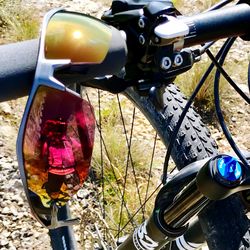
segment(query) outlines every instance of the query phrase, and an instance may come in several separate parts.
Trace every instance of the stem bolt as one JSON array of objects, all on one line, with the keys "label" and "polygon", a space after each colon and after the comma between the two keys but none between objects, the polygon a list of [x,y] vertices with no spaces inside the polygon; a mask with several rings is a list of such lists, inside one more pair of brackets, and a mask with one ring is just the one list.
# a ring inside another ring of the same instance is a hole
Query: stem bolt
[{"label": "stem bolt", "polygon": [[139,37],[139,43],[142,45],[146,44],[145,43],[145,39],[143,35],[141,34]]},{"label": "stem bolt", "polygon": [[155,37],[154,40],[155,43],[159,43],[160,41],[161,40],[157,37]]},{"label": "stem bolt", "polygon": [[174,65],[176,66],[180,66],[183,62],[183,57],[179,54],[177,54],[174,59]]},{"label": "stem bolt", "polygon": [[171,67],[172,63],[171,59],[168,57],[163,57],[161,63],[161,67],[163,70],[167,70]]},{"label": "stem bolt", "polygon": [[145,26],[145,22],[143,18],[140,18],[138,22],[138,26],[143,29]]}]

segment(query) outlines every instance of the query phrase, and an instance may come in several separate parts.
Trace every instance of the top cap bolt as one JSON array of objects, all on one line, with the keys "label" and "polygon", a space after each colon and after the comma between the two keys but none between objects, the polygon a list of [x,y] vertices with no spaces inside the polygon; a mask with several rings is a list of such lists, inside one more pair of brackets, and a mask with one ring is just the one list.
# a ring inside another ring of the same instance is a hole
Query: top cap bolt
[{"label": "top cap bolt", "polygon": [[242,176],[242,168],[240,164],[236,158],[229,156],[223,156],[223,157],[218,159],[217,164],[217,169],[220,175],[224,180],[229,181],[235,181],[239,180]]}]

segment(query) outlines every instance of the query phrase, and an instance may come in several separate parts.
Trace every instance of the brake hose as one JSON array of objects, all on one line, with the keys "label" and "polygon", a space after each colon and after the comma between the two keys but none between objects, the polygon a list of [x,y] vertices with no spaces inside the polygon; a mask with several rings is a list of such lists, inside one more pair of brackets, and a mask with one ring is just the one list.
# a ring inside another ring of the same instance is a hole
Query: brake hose
[{"label": "brake hose", "polygon": [[[191,96],[187,102],[177,123],[175,129],[174,127],[173,133],[170,139],[165,158],[163,169],[163,174],[162,181],[163,185],[166,184],[167,179],[167,175],[168,165],[170,159],[171,153],[171,151],[173,147],[175,142],[175,138],[176,138],[182,123],[187,113],[197,94],[203,85],[209,75],[215,66],[212,62],[202,77],[200,81],[193,92]],[[216,60],[218,60],[221,56],[223,52],[226,45],[226,43],[225,42],[219,51],[216,56]]]},{"label": "brake hose", "polygon": [[[218,71],[223,75],[228,82],[238,93],[249,105],[250,103],[250,99],[237,85],[232,79],[226,72],[222,67],[223,64],[218,63],[218,61],[217,61],[209,50],[206,51],[206,52],[211,60],[215,65],[216,66]],[[235,40],[235,38],[230,38],[234,41],[233,42],[231,45],[229,42],[230,47],[227,51],[225,47],[225,53],[226,51],[225,57],[224,55],[223,57],[224,53],[220,59],[224,64],[224,61],[226,56],[228,52]],[[224,60],[222,60],[223,58]]]},{"label": "brake hose", "polygon": [[[217,61],[209,50],[207,50],[207,53],[209,57],[214,64],[217,68],[215,76],[214,85],[214,99],[216,112],[218,119],[220,125],[230,145],[236,154],[243,163],[245,166],[249,166],[249,164],[247,160],[238,147],[233,139],[231,134],[226,125],[222,112],[220,105],[219,90],[220,75],[222,74],[230,84],[233,82],[233,87],[237,86],[238,89],[238,87],[235,83],[226,73],[222,67],[223,64],[228,53],[236,38],[231,38],[226,41],[225,45],[226,45],[221,56],[218,63],[218,61]],[[241,95],[242,94],[237,91],[244,99],[247,98],[247,102],[249,103],[249,99],[245,94]],[[228,78],[228,76],[230,78],[230,82]]]}]

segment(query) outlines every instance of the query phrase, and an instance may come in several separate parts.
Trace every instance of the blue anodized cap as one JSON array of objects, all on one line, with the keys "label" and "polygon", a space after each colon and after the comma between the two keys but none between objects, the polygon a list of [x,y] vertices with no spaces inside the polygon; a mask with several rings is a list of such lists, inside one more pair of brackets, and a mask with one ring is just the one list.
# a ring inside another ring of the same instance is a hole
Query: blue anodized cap
[{"label": "blue anodized cap", "polygon": [[218,171],[223,179],[231,182],[236,181],[240,179],[242,175],[242,168],[240,164],[236,158],[229,156],[223,156],[217,160],[217,167]]}]

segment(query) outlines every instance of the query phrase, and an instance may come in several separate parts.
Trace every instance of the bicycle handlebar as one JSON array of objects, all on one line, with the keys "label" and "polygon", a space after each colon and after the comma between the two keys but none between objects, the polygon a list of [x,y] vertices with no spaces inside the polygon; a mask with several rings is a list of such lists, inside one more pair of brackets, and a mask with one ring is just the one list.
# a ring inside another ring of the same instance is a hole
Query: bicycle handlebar
[{"label": "bicycle handlebar", "polygon": [[[38,40],[32,40],[13,44],[0,46],[0,102],[24,96],[28,94],[31,88],[34,76],[38,52]],[[189,26],[190,30],[189,34],[185,38],[184,46],[187,47],[226,37],[236,36],[240,36],[248,34],[250,30],[249,26],[250,20],[250,6],[246,4],[239,4],[239,5],[228,8],[213,11],[189,17],[184,17],[182,20]],[[91,77],[95,78],[94,73],[103,74],[114,74],[115,70],[117,70],[117,63],[114,55],[119,55],[125,57],[125,53],[121,53],[121,49],[126,50],[124,40],[121,35],[117,36],[118,32],[113,32],[116,34],[111,46],[113,55],[109,58],[108,63],[104,65],[104,67],[97,65],[94,70],[78,69],[76,76],[71,74],[66,75],[67,80],[71,78],[76,82],[76,80],[83,82],[87,77],[88,71],[91,71]],[[120,69],[121,63],[125,63],[125,58],[118,58]]]},{"label": "bicycle handlebar", "polygon": [[189,26],[190,32],[185,38],[184,46],[189,47],[194,45],[201,44],[206,42],[228,37],[242,36],[250,33],[250,6],[247,4],[240,4],[235,6],[227,8],[215,10],[197,15],[191,17],[183,18],[184,22]]},{"label": "bicycle handlebar", "polygon": [[4,45],[0,46],[0,83],[0,102],[18,98],[23,96],[28,95],[31,88],[34,77],[37,60],[38,54],[38,50],[39,40],[31,40],[29,41],[21,42],[12,44]]}]

